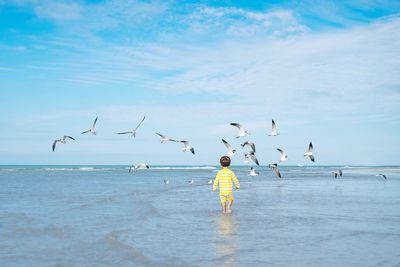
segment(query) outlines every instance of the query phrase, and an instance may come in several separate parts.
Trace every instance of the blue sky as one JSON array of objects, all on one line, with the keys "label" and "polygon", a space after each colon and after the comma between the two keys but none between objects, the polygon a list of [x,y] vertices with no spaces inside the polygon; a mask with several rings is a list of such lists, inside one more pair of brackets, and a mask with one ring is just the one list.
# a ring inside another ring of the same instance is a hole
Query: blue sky
[{"label": "blue sky", "polygon": [[[0,0],[0,125],[0,164],[127,164],[138,162],[153,164],[216,164],[225,151],[221,138],[227,139],[240,153],[233,159],[234,164],[243,164],[242,150],[239,144],[246,140],[255,141],[262,164],[276,162],[279,157],[277,146],[287,151],[289,158],[287,164],[309,164],[303,155],[310,141],[314,142],[317,164],[400,164],[400,19],[400,1],[94,1],[72,1]],[[181,145],[173,143],[160,144],[155,131],[178,139],[191,141],[197,152],[195,156],[181,152]],[[135,139],[112,133],[132,129],[144,115],[148,116]],[[59,146],[55,153],[51,152],[52,141],[65,134],[73,135],[78,141]],[[229,122],[241,122],[252,134],[246,139],[235,140],[236,131]],[[79,133],[89,127],[98,115],[98,136],[84,136]],[[277,122],[281,135],[274,138],[267,136],[272,118]]]}]

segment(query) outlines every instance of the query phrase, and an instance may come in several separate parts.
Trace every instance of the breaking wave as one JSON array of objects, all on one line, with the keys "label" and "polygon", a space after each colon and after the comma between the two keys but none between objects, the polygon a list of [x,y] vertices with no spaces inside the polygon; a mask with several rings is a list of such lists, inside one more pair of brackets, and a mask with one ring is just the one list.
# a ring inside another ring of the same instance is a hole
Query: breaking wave
[{"label": "breaking wave", "polygon": [[[91,172],[112,171],[125,171],[130,168],[127,166],[109,166],[105,167],[101,166],[42,166],[44,167],[38,166],[34,166],[30,167],[26,167],[4,168],[0,168],[0,172],[10,172],[29,171],[33,171],[56,172]],[[178,170],[190,171],[203,170],[216,170],[216,167],[212,166],[154,166],[154,167],[150,165],[150,168],[143,171],[148,171],[155,170],[159,171]]]}]

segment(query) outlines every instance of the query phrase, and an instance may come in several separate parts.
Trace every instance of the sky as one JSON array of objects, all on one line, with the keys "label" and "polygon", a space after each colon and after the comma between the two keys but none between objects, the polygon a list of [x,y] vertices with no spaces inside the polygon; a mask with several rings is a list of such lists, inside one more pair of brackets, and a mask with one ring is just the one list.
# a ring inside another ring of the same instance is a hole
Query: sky
[{"label": "sky", "polygon": [[[222,137],[238,151],[232,160],[235,165],[244,164],[241,143],[251,141],[256,143],[258,158],[262,165],[277,162],[280,148],[288,153],[286,165],[313,164],[303,155],[312,141],[316,160],[315,165],[400,165],[400,2],[379,0],[338,1],[125,1],[114,0],[94,1],[0,0],[0,164],[129,164],[143,162],[153,165],[217,165],[220,157],[226,153]],[[180,140],[188,140],[197,154],[183,153],[181,143],[161,143],[155,132]],[[146,118],[135,138],[113,134],[134,129],[145,114]],[[52,142],[64,135],[71,135],[77,140],[58,145],[55,152],[51,151]],[[247,137],[236,139],[237,130],[230,122],[240,122],[251,134]],[[91,125],[98,115],[97,135],[82,135]],[[272,118],[276,122],[280,136],[269,137]]]}]

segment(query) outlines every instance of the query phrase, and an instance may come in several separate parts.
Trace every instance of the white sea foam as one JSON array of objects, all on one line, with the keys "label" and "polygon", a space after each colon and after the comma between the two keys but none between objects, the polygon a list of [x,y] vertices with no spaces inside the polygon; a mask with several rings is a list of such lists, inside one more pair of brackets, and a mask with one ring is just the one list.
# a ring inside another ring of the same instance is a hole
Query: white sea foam
[{"label": "white sea foam", "polygon": [[[38,171],[55,172],[63,172],[61,171],[70,172],[76,171],[79,172],[84,172],[107,171],[116,171],[127,170],[130,168],[128,167],[117,166],[113,167],[100,167],[86,166],[80,167],[76,166],[78,167],[49,167],[39,168],[35,169]],[[158,166],[152,167],[151,165],[149,170],[169,171],[178,170],[192,171],[201,170],[216,170],[216,167],[212,166]],[[11,171],[16,171],[21,169],[1,169],[4,171],[6,170]]]},{"label": "white sea foam", "polygon": [[64,167],[58,167],[52,168],[46,167],[48,168],[38,169],[40,171],[50,171],[48,172],[55,171],[74,171],[87,172],[98,171],[102,171],[117,170],[117,168],[104,168],[86,167],[72,167],[68,168]]},{"label": "white sea foam", "polygon": [[12,168],[3,168],[1,169],[0,170],[0,171],[11,172],[17,171],[22,169]]},{"label": "white sea foam", "polygon": [[80,167],[79,170],[84,171],[91,171],[96,169],[93,167]]},{"label": "white sea foam", "polygon": [[213,166],[163,166],[161,167],[150,167],[150,169],[157,170],[213,170],[217,168]]},{"label": "white sea foam", "polygon": [[37,169],[40,171],[69,171],[74,169],[68,168],[44,168],[42,169]]}]

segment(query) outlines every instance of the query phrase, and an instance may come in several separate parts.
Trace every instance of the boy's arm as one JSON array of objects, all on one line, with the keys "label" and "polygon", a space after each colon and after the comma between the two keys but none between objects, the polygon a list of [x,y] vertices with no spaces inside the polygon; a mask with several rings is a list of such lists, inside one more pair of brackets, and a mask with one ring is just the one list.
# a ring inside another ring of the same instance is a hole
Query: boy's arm
[{"label": "boy's arm", "polygon": [[240,184],[234,172],[232,172],[232,179],[235,185],[236,189],[240,189]]},{"label": "boy's arm", "polygon": [[215,191],[216,191],[216,190],[218,186],[219,180],[219,178],[218,173],[214,181],[213,185],[213,189],[211,190]]}]

